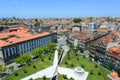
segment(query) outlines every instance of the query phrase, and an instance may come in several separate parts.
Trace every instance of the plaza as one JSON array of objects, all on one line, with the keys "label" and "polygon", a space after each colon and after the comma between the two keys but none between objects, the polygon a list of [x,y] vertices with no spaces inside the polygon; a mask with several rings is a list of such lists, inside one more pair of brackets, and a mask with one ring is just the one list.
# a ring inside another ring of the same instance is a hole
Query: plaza
[{"label": "plaza", "polygon": [[[88,72],[84,71],[83,72],[85,73],[82,75],[81,76],[76,74],[74,69],[66,68],[62,67],[58,67],[57,63],[58,65],[58,52],[56,49],[53,63],[53,66],[49,67],[38,72],[26,77],[20,80],[28,80],[32,78],[32,79],[43,78],[43,76],[46,76],[48,78],[52,78],[54,75],[55,74],[53,73],[57,74],[58,73],[63,75],[63,74],[68,76],[66,77],[70,79],[71,77],[75,79],[73,80],[86,80],[88,75]],[[55,72],[56,69],[57,67],[57,69],[56,73]],[[83,70],[82,68],[80,69]]]}]

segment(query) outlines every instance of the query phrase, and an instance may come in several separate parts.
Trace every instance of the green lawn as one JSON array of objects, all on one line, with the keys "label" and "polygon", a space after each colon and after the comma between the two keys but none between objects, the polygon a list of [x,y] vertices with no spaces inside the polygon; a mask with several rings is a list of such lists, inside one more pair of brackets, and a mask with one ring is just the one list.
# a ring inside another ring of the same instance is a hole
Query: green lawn
[{"label": "green lawn", "polygon": [[[30,63],[32,65],[28,66],[25,66],[21,69],[8,76],[3,80],[20,80],[20,79],[30,75],[43,69],[47,67],[52,65],[54,57],[54,53],[51,54],[47,54],[44,58],[44,61],[43,61],[40,59],[38,59]],[[24,73],[23,69],[24,70],[28,71],[26,72],[28,73]],[[18,73],[18,76],[14,76],[16,75],[14,73]],[[35,67],[37,68],[33,68],[33,65],[37,66]],[[51,60],[48,59],[51,57]],[[39,79],[38,78],[38,80],[39,80]]]},{"label": "green lawn", "polygon": [[[84,67],[86,71],[91,72],[91,70],[93,70],[93,74],[91,74],[89,73],[87,80],[109,80],[111,79],[107,78],[107,74],[109,74],[109,72],[105,70],[98,66],[96,69],[95,65],[97,65],[88,59],[86,58],[85,58],[81,55],[80,54],[76,55],[75,54],[72,50],[69,55],[70,60],[69,58],[68,60],[68,52],[64,59],[61,65],[62,67],[73,68],[82,66]],[[21,69],[17,71],[15,73],[17,72],[18,74],[18,76],[15,76],[14,73],[6,77],[4,80],[20,80],[20,79],[30,75],[43,69],[47,67],[52,65],[54,57],[54,53],[50,54],[48,54],[44,57],[44,61],[41,61],[41,59],[38,59],[30,63],[32,64],[29,66],[25,66]],[[62,75],[59,75],[58,78],[60,80],[65,80]],[[41,78],[37,78],[39,79],[35,79],[38,80],[44,80]],[[28,73],[24,73],[24,71],[22,70],[26,70],[27,72]],[[37,66],[35,67],[37,68],[33,68],[33,65]],[[101,75],[98,75],[98,73],[101,73]],[[51,60],[48,59],[51,57]],[[65,63],[67,62],[68,64]],[[50,79],[45,79],[48,80]],[[105,79],[104,77],[105,75]],[[68,80],[67,78],[66,80]]]},{"label": "green lawn", "polygon": [[58,74],[58,80],[72,80],[70,79],[64,79],[63,76],[64,75]]},{"label": "green lawn", "polygon": [[[73,52],[75,51],[71,51],[69,54],[68,52],[64,59],[61,65],[63,67],[72,68],[79,67],[81,67],[79,66],[84,67],[85,70],[89,72],[89,73],[87,80],[110,80],[107,76],[108,73],[109,75],[109,72],[99,66],[95,67],[97,65],[91,61],[83,56],[84,55],[77,54],[77,55]],[[92,72],[90,71],[93,70],[93,74],[89,74]],[[98,75],[99,72],[101,75]]]}]

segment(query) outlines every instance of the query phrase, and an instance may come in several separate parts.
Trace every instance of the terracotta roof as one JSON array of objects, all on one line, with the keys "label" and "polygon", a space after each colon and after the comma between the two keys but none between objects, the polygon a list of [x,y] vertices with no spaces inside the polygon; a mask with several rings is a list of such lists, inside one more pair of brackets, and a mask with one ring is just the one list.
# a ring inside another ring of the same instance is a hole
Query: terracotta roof
[{"label": "terracotta roof", "polygon": [[114,80],[120,80],[120,78],[119,77],[115,77]]},{"label": "terracotta roof", "polygon": [[110,74],[110,75],[113,79],[114,80],[120,80],[119,76],[118,78],[118,73],[114,71],[113,70]]},{"label": "terracotta roof", "polygon": [[99,31],[97,32],[102,33],[106,33],[110,30],[102,28],[97,30]]},{"label": "terracotta roof", "polygon": [[115,47],[114,45],[112,48],[111,46],[108,50],[111,52],[115,52],[120,53],[120,48]]},{"label": "terracotta roof", "polygon": [[4,46],[9,45],[9,43],[4,41],[0,40],[0,46]]},{"label": "terracotta roof", "polygon": [[116,35],[120,33],[117,31],[112,31],[111,34],[112,34]]},{"label": "terracotta roof", "polygon": [[103,37],[94,42],[94,44],[95,46],[100,43],[105,44],[103,45],[107,46],[109,42],[113,42],[114,40],[113,39],[113,35],[111,34],[108,35]]},{"label": "terracotta roof", "polygon": [[118,77],[118,73],[114,71],[113,70],[110,74],[110,77],[111,75],[114,79],[114,77]]},{"label": "terracotta roof", "polygon": [[4,33],[0,33],[0,47],[2,47],[13,44],[24,41],[32,39],[39,37],[41,37],[49,34],[49,32],[45,32],[41,33],[33,34],[27,31],[30,29],[26,28],[22,28],[18,31],[10,32]]},{"label": "terracotta roof", "polygon": [[79,39],[83,41],[84,42],[85,42],[92,39],[98,35],[94,34],[90,34],[83,32],[78,32],[80,33],[74,36],[72,36],[72,38],[77,39]]},{"label": "terracotta roof", "polygon": [[113,56],[118,57],[120,58],[120,48],[118,48],[114,46],[112,48],[111,46],[108,50],[108,52],[112,53]]},{"label": "terracotta roof", "polygon": [[68,30],[66,29],[60,29],[60,31],[65,32]]}]

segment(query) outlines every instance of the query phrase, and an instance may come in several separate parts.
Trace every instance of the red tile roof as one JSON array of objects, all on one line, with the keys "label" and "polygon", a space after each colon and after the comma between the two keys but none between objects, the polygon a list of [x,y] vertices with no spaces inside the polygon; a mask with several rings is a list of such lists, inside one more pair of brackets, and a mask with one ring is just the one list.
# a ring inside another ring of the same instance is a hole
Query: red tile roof
[{"label": "red tile roof", "polygon": [[[8,46],[9,45],[17,43],[28,40],[40,37],[44,36],[49,34],[49,32],[45,32],[38,34],[40,33],[36,34],[33,34],[27,31],[30,29],[26,28],[23,28],[19,27],[19,31],[16,31],[4,33],[0,33],[0,47]],[[11,36],[13,37],[10,37]]]},{"label": "red tile roof", "polygon": [[120,48],[119,48],[112,46],[114,47],[110,47],[107,51],[111,53],[113,54],[111,55],[113,55],[120,58]]},{"label": "red tile roof", "polygon": [[115,80],[120,80],[119,76],[118,78],[117,76],[116,78],[113,79]]},{"label": "red tile roof", "polygon": [[118,75],[118,73],[114,71],[113,70],[110,74],[110,76],[115,77],[119,76]]},{"label": "red tile roof", "polygon": [[114,71],[113,70],[110,74],[110,75],[113,79],[114,80],[120,80],[119,76],[118,78],[118,73]]},{"label": "red tile roof", "polygon": [[83,32],[79,32],[79,35],[72,36],[72,38],[77,39],[79,39],[83,41],[84,42],[85,42],[92,39],[98,35],[94,34],[90,34]]}]

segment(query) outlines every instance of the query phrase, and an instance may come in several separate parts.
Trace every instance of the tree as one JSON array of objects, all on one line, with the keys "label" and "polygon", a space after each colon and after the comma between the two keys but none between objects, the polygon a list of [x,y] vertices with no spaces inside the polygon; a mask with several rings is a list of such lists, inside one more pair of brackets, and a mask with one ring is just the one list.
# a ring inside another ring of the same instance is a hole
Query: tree
[{"label": "tree", "polygon": [[99,67],[97,66],[99,65],[95,65],[95,68]]},{"label": "tree", "polygon": [[22,56],[23,61],[26,63],[30,61],[32,57],[31,56],[29,53],[24,53]]},{"label": "tree", "polygon": [[24,62],[25,61],[21,58],[23,57],[19,57],[15,59],[15,62],[22,65]]},{"label": "tree", "polygon": [[79,58],[76,59],[79,60]]},{"label": "tree", "polygon": [[74,18],[73,22],[76,23],[80,23],[82,20],[79,18]]},{"label": "tree", "polygon": [[12,72],[14,68],[14,66],[11,66],[9,68]]},{"label": "tree", "polygon": [[77,50],[80,50],[81,53],[85,52],[84,51],[82,47],[78,46],[77,45]]},{"label": "tree", "polygon": [[101,75],[100,71],[99,73],[98,71],[98,75]]},{"label": "tree", "polygon": [[90,74],[93,74],[93,70],[92,71],[91,69]]},{"label": "tree", "polygon": [[73,44],[70,43],[69,45],[70,49],[74,49],[74,48]]},{"label": "tree", "polygon": [[37,27],[41,26],[40,25],[40,22],[36,22],[34,25]]},{"label": "tree", "polygon": [[87,45],[87,48],[88,50],[92,48],[91,47],[90,45]]},{"label": "tree", "polygon": [[71,77],[70,80],[74,80],[75,79]]},{"label": "tree", "polygon": [[64,75],[63,73],[63,78],[66,79],[67,79],[67,75]]},{"label": "tree", "polygon": [[71,64],[71,67],[74,67],[74,64]]},{"label": "tree", "polygon": [[46,76],[47,75],[43,76],[43,80],[46,80],[47,79]]},{"label": "tree", "polygon": [[47,45],[49,49],[50,50],[54,48],[55,46],[56,48],[56,43],[53,42]]},{"label": "tree", "polygon": [[27,73],[27,70],[24,69],[23,72],[26,73]]},{"label": "tree", "polygon": [[69,60],[72,58],[68,57],[68,61]]},{"label": "tree", "polygon": [[38,19],[35,19],[35,22],[38,22]]},{"label": "tree", "polygon": [[36,67],[34,64],[33,66],[34,70]]},{"label": "tree", "polygon": [[119,77],[120,75],[120,66],[117,70]]},{"label": "tree", "polygon": [[41,55],[45,52],[49,52],[47,51],[54,49],[52,48],[56,47],[56,43],[53,42],[49,44],[42,47],[36,48],[36,49],[32,51],[32,55],[36,57],[39,56],[37,57],[41,57]]},{"label": "tree", "polygon": [[34,26],[39,27],[40,25],[40,21],[39,23],[38,19],[35,19],[35,23]]},{"label": "tree", "polygon": [[[78,50],[74,48],[75,49],[73,49],[75,53],[77,52]],[[75,54],[75,55],[76,55],[77,54]]]},{"label": "tree", "polygon": [[82,63],[81,66],[82,68],[86,68],[85,67]]},{"label": "tree", "polygon": [[47,45],[42,47],[44,48],[44,52],[47,52],[49,49]]},{"label": "tree", "polygon": [[51,57],[49,57],[48,60],[51,60]]},{"label": "tree", "polygon": [[35,80],[32,78],[28,79],[31,80]]},{"label": "tree", "polygon": [[108,65],[111,70],[115,67],[114,66],[113,62],[109,62],[109,65]]},{"label": "tree", "polygon": [[95,55],[94,60],[97,61],[100,59],[98,55]]},{"label": "tree", "polygon": [[69,62],[65,62],[66,66],[68,63]]},{"label": "tree", "polygon": [[16,72],[13,74],[16,76],[20,75]]},{"label": "tree", "polygon": [[36,49],[32,51],[32,55],[35,56],[39,56],[39,48],[36,48]]},{"label": "tree", "polygon": [[42,47],[40,47],[39,50],[39,56],[40,58],[43,52],[44,52],[44,48]]},{"label": "tree", "polygon": [[4,65],[0,64],[0,74],[5,71],[7,70],[5,69],[7,69]]}]

